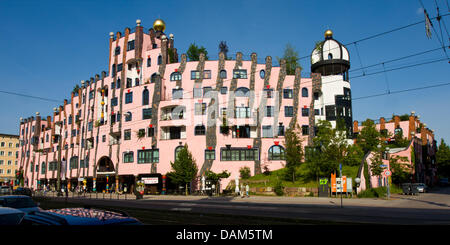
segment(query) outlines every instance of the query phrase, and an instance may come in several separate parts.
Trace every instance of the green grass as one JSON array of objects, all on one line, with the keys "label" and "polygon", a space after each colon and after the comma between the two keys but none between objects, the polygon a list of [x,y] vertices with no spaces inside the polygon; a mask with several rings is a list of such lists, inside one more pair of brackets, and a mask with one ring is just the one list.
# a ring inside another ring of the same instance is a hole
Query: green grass
[{"label": "green grass", "polygon": [[[294,182],[286,180],[284,176],[286,171],[285,168],[273,171],[268,175],[260,174],[253,176],[248,179],[242,181],[244,182],[248,181],[250,187],[275,187],[278,180],[281,180],[284,187],[296,187],[317,188],[318,184],[316,180],[309,180],[305,178],[307,170],[305,164],[301,164],[297,169],[296,174],[296,181]],[[351,177],[353,180],[356,178],[359,166],[343,166],[343,176]],[[266,181],[264,183],[259,181]],[[332,176],[326,176],[329,178]],[[339,176],[339,173],[336,174]]]}]

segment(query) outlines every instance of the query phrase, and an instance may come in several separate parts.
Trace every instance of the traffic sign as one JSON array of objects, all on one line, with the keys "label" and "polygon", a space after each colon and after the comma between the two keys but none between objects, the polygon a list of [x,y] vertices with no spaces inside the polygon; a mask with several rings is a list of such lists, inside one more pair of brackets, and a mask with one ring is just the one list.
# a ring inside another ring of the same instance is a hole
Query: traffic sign
[{"label": "traffic sign", "polygon": [[384,171],[384,175],[387,177],[389,177],[391,175],[391,171],[387,169]]},{"label": "traffic sign", "polygon": [[383,164],[381,165],[380,166],[380,167],[385,168],[389,165]]}]

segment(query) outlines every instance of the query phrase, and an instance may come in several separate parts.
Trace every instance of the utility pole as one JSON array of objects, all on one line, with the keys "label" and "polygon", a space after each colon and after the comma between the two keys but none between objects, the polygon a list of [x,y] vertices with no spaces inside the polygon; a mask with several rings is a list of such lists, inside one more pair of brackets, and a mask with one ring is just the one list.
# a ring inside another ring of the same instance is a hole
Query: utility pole
[{"label": "utility pole", "polygon": [[339,166],[340,170],[340,183],[341,187],[340,190],[341,204],[341,208],[343,208],[343,201],[342,197],[343,187],[342,170],[342,164],[341,162]]},{"label": "utility pole", "polygon": [[[62,134],[61,136],[62,130],[62,124],[60,127],[58,139],[58,156],[57,173],[57,185],[56,190],[57,188],[57,194],[58,196],[62,195],[61,190],[61,163],[61,149],[62,151],[61,142]],[[59,113],[61,113],[60,111]]]}]

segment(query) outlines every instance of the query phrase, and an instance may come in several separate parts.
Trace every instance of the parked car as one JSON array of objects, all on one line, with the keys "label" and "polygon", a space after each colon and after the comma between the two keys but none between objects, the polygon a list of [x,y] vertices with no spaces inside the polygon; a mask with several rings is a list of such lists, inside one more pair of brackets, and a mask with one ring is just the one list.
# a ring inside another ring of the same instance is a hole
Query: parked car
[{"label": "parked car", "polygon": [[12,191],[11,187],[9,186],[0,186],[0,195],[11,195]]},{"label": "parked car", "polygon": [[427,192],[427,188],[426,184],[422,183],[418,183],[417,185],[417,189],[419,193],[423,193]]},{"label": "parked car", "polygon": [[30,225],[142,225],[142,223],[138,220],[121,211],[110,211],[97,209],[85,208],[66,208],[62,209],[58,209],[28,213],[21,224]]},{"label": "parked car", "polygon": [[41,211],[37,204],[33,201],[31,197],[22,195],[9,195],[5,196],[0,196],[0,206],[4,207],[8,207],[18,209],[26,213],[29,213],[33,211]]},{"label": "parked car", "polygon": [[20,224],[23,219],[24,215],[25,217],[25,212],[21,211],[17,209],[6,207],[0,207],[0,225],[16,225]]},{"label": "parked car", "polygon": [[30,197],[32,196],[32,192],[30,188],[18,187],[20,188],[15,189],[12,193],[12,194],[17,195],[25,195]]}]

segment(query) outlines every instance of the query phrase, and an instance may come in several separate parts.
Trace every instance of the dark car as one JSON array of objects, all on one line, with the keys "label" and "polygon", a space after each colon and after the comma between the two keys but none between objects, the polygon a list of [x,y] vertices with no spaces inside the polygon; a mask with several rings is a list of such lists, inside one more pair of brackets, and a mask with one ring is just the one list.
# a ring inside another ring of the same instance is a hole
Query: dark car
[{"label": "dark car", "polygon": [[87,208],[65,208],[63,209],[58,209],[28,213],[23,219],[22,224],[27,225],[142,225],[141,221],[129,216],[125,213],[120,211],[112,211]]},{"label": "dark car", "polygon": [[31,189],[27,188],[20,187],[15,190],[13,192],[14,195],[25,195],[30,197],[32,196],[32,192]]},{"label": "dark car", "polygon": [[5,196],[0,196],[0,207],[7,207],[17,209],[27,213],[35,211],[40,211],[42,210],[38,207],[39,205],[34,202],[31,197],[22,195],[9,195]]},{"label": "dark car", "polygon": [[20,224],[23,219],[25,212],[24,212],[20,210],[8,207],[0,207],[0,225],[16,225]]},{"label": "dark car", "polygon": [[10,186],[0,186],[0,195],[10,195],[12,192],[12,190]]}]

